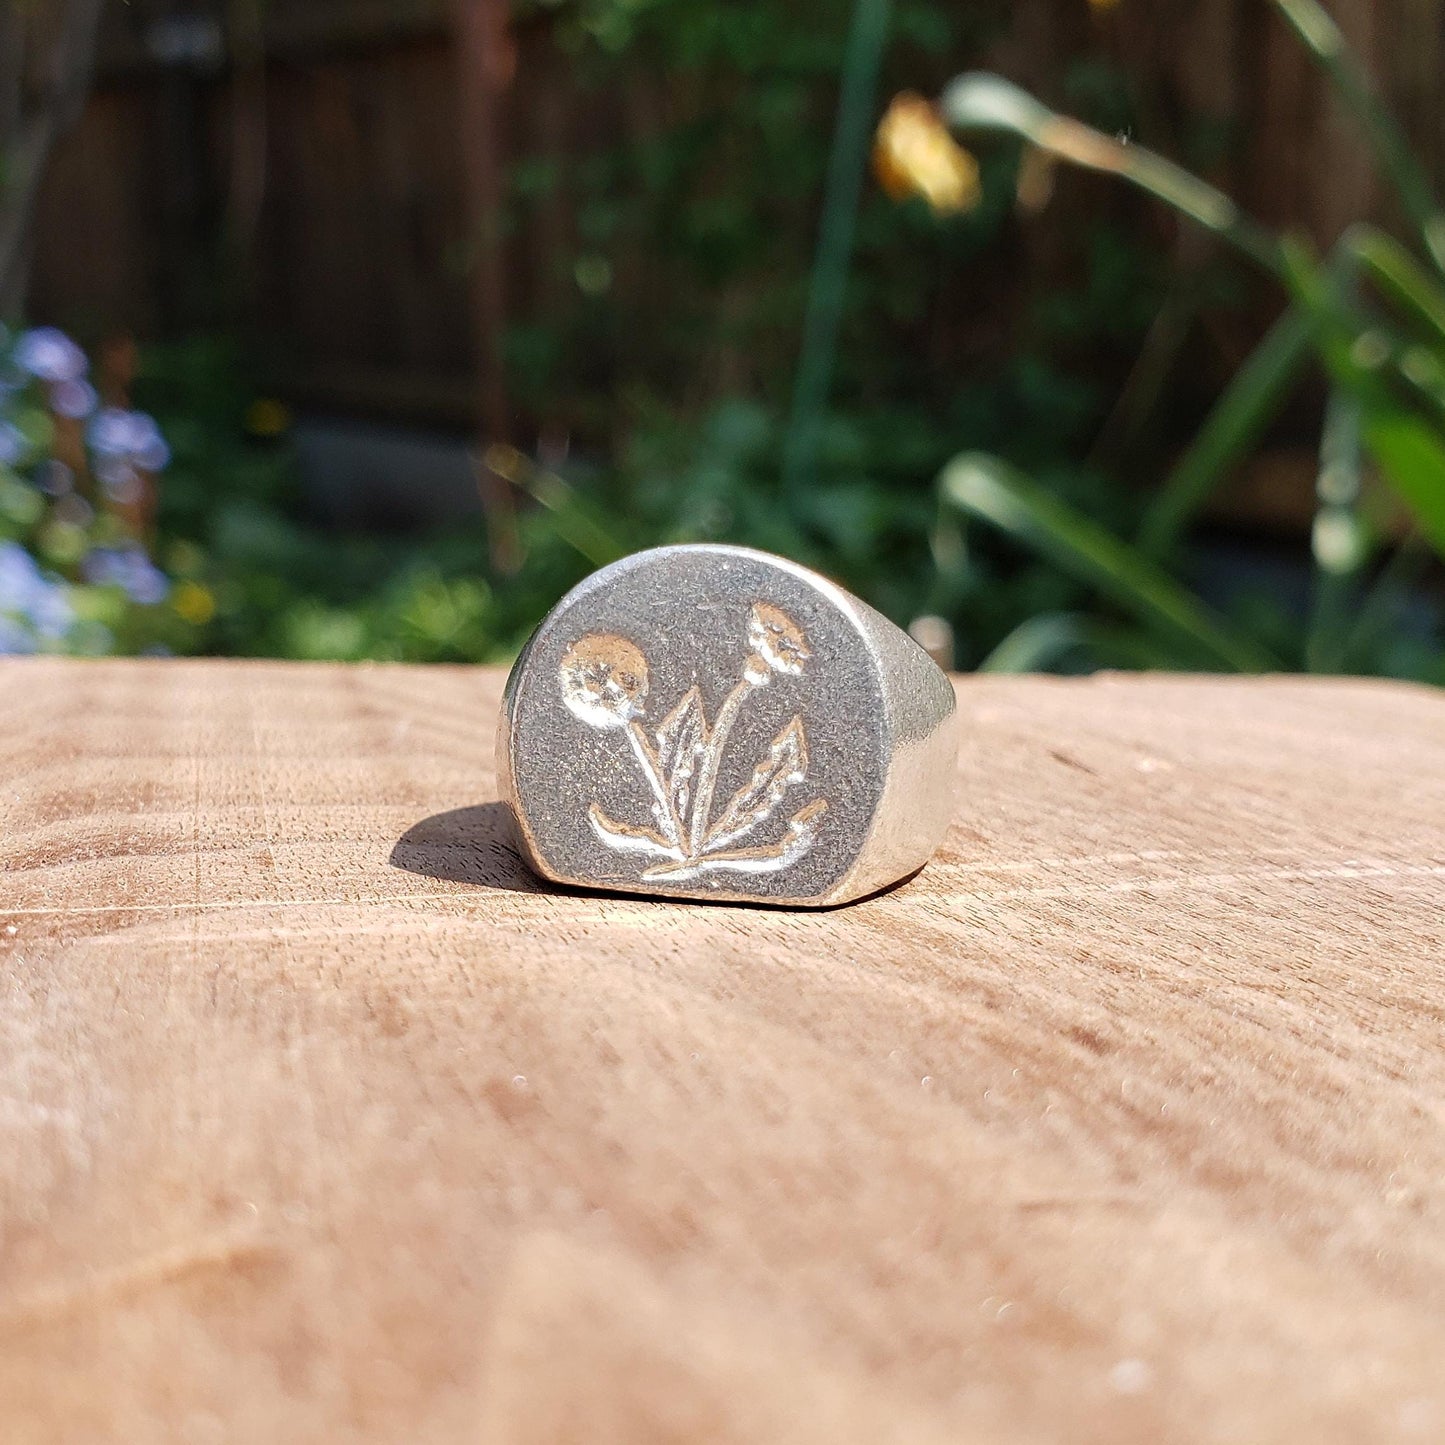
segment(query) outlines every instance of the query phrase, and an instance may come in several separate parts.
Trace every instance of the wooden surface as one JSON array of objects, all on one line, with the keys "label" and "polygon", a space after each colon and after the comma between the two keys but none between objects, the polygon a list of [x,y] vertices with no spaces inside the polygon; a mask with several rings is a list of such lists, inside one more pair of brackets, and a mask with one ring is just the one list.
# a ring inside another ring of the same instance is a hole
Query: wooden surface
[{"label": "wooden surface", "polygon": [[220,663],[10,661],[0,668],[5,866],[0,923],[0,1439],[29,1441],[703,1442],[1435,1442],[1445,1432],[1445,696],[1389,684],[1141,679],[961,681],[963,793],[956,826],[938,860],[901,890],[825,915],[559,895],[533,883],[505,843],[489,758],[498,672]]}]

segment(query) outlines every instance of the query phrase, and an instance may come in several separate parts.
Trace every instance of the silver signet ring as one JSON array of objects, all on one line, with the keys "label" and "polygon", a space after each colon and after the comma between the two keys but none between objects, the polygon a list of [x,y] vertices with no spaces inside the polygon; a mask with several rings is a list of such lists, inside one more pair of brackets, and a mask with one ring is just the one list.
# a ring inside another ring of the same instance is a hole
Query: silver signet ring
[{"label": "silver signet ring", "polygon": [[650,895],[821,907],[861,898],[918,870],[932,854],[950,823],[956,765],[955,698],[949,679],[911,638],[874,610],[818,574],[768,553],[723,545],[684,545],[642,551],[597,571],[566,595],[539,626],[510,672],[498,735],[497,773],[525,852],[536,872],[559,883]]}]

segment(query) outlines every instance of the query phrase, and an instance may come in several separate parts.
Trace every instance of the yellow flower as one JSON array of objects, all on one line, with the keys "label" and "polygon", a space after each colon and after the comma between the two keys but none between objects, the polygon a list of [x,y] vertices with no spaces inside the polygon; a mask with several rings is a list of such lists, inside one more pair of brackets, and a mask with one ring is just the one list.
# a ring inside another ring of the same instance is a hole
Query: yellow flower
[{"label": "yellow flower", "polygon": [[201,626],[210,621],[215,613],[215,598],[208,588],[194,581],[184,581],[175,588],[172,600],[173,609],[186,622],[195,626]]},{"label": "yellow flower", "polygon": [[873,156],[874,172],[885,191],[896,200],[919,195],[936,214],[955,214],[972,209],[980,197],[978,167],[972,156],[955,142],[934,105],[914,92],[895,96],[876,129]]}]

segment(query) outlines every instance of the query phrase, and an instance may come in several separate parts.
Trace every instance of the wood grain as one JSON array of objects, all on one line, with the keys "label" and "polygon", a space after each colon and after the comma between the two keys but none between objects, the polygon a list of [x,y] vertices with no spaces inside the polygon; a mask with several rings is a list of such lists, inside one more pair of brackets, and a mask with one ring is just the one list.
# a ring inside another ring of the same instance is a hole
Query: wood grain
[{"label": "wood grain", "polygon": [[1445,1438],[1445,697],[1397,685],[1339,682],[1146,679],[961,680],[963,801],[946,848],[909,886],[826,915],[564,895],[534,884],[507,845],[489,758],[497,671],[225,663],[9,661],[0,669],[4,873],[0,931],[0,1434],[8,1441],[764,1442],[1355,1442]]}]

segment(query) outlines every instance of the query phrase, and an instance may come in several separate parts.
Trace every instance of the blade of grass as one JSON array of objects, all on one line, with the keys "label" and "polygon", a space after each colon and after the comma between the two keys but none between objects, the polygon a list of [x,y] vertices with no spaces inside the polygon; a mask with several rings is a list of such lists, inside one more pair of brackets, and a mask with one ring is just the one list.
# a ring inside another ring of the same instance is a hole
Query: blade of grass
[{"label": "blade of grass", "polygon": [[1172,659],[1165,649],[1150,644],[1147,638],[1119,627],[1112,627],[1079,613],[1048,613],[1028,618],[1011,632],[978,664],[978,672],[1014,674],[1047,671],[1075,650],[1085,652],[1096,662],[1142,668],[1166,668]]},{"label": "blade of grass", "polygon": [[1234,377],[1189,447],[1173,468],[1145,512],[1136,538],[1140,549],[1153,558],[1167,554],[1234,465],[1251,449],[1282,403],[1288,391],[1313,354],[1314,328],[1308,314],[1293,306],[1282,315]]},{"label": "blade of grass", "polygon": [[1392,486],[1413,513],[1421,532],[1438,554],[1445,558],[1445,442],[1438,431],[1424,420],[1399,408],[1377,408],[1367,412],[1364,425],[1364,442]]},{"label": "blade of grass", "polygon": [[1288,283],[1295,298],[1315,317],[1321,354],[1336,384],[1353,396],[1361,407],[1361,425],[1366,450],[1375,458],[1385,479],[1410,509],[1427,541],[1445,558],[1445,397],[1408,367],[1408,352],[1383,328],[1362,329],[1348,305],[1348,275],[1328,274],[1291,245],[1285,248]]},{"label": "blade of grass", "polygon": [[867,159],[877,79],[888,32],[891,0],[857,0],[846,50],[833,146],[830,158],[819,238],[809,289],[792,411],[782,453],[783,494],[795,505],[812,484],[819,435],[833,375],[838,333],[842,318],[862,181]]},{"label": "blade of grass", "polygon": [[1395,411],[1404,404],[1429,420],[1438,432],[1445,434],[1445,371],[1432,348],[1410,344],[1385,320],[1362,311],[1355,299],[1359,260],[1350,250],[1337,250],[1324,267],[1291,238],[1282,247],[1286,268],[1286,285],[1294,298],[1315,320],[1317,348],[1324,365],[1336,383],[1357,396],[1366,410]]},{"label": "blade of grass", "polygon": [[1429,182],[1404,135],[1375,92],[1370,77],[1349,48],[1333,18],[1314,0],[1271,0],[1326,75],[1348,109],[1354,113],[1385,174],[1389,177],[1436,265],[1445,272],[1445,216],[1440,211]]},{"label": "blade of grass", "polygon": [[[1405,354],[1386,331],[1371,327],[1348,302],[1348,280],[1338,256],[1325,268],[1298,242],[1278,239],[1244,216],[1227,196],[1144,148],[1127,145],[1055,113],[1017,87],[993,75],[972,72],[956,79],[944,94],[941,107],[951,125],[1010,131],[1062,160],[1127,179],[1230,242],[1282,281],[1317,329],[1317,344],[1338,384],[1360,397],[1365,410],[1368,446],[1420,520],[1423,532],[1445,553],[1438,513],[1445,511],[1445,492],[1435,478],[1435,455],[1445,430],[1445,400],[1409,364],[1401,364]],[[1359,103],[1374,106],[1368,87],[1329,17],[1311,0],[1273,0],[1341,84],[1360,85]],[[1206,494],[1211,477],[1206,460],[1186,458],[1198,468],[1165,503],[1164,521],[1150,520],[1150,537],[1167,540],[1170,534],[1169,508],[1186,517],[1188,502]],[[1436,431],[1392,403],[1384,375],[1387,364],[1392,378],[1435,423]],[[1366,246],[1366,256],[1381,265],[1388,284],[1411,279],[1386,248]],[[1356,342],[1379,340],[1377,361],[1370,367],[1357,360]],[[1428,293],[1406,287],[1419,314],[1430,315]],[[1391,123],[1381,110],[1371,135],[1380,143]],[[1434,211],[1427,190],[1415,200]],[[1405,166],[1414,161],[1405,150]]]},{"label": "blade of grass", "polygon": [[1188,641],[1199,652],[1225,668],[1251,672],[1270,670],[1279,664],[1252,639],[1238,634],[1153,562],[1091,520],[1077,513],[1030,479],[994,457],[973,453],[960,455],[945,468],[940,479],[941,497],[972,515],[980,517],[1041,554],[1142,621]]},{"label": "blade of grass", "polygon": [[486,449],[485,464],[491,471],[532,498],[550,513],[555,532],[595,567],[602,567],[624,555],[627,550],[594,516],[575,490],[561,477],[547,469],[539,467],[517,449],[505,444],[494,444]]},{"label": "blade of grass", "polygon": [[1305,649],[1306,670],[1316,673],[1337,671],[1343,664],[1346,638],[1358,576],[1369,552],[1358,508],[1361,486],[1361,409],[1358,398],[1335,387],[1330,394],[1322,437],[1316,486],[1317,506],[1312,528],[1313,581],[1311,610]]},{"label": "blade of grass", "polygon": [[1347,231],[1342,243],[1382,294],[1428,333],[1436,345],[1445,345],[1445,294],[1417,263],[1412,255],[1393,238],[1371,226],[1359,225]]},{"label": "blade of grass", "polygon": [[1125,143],[1073,119],[1059,115],[1016,86],[995,74],[975,72],[960,76],[947,87],[939,103],[944,117],[952,126],[1010,132],[1055,157],[1087,169],[1115,175],[1145,191],[1233,245],[1274,276],[1283,277],[1279,243],[1273,235],[1244,214],[1232,199],[1176,164],[1143,147]]},{"label": "blade of grass", "polygon": [[1432,551],[1419,532],[1414,531],[1402,541],[1381,569],[1357,610],[1354,623],[1345,641],[1343,652],[1344,666],[1358,666],[1371,654],[1379,638],[1388,632],[1399,609],[1402,595],[1425,575],[1431,563]]}]

